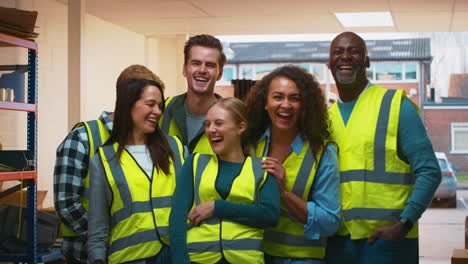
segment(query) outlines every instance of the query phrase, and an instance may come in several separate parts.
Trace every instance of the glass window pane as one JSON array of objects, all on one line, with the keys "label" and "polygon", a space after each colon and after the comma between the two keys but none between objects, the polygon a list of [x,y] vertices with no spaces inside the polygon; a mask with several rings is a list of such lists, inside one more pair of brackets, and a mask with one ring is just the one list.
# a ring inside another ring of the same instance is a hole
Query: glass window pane
[{"label": "glass window pane", "polygon": [[376,71],[376,76],[377,80],[402,80],[402,64],[394,63],[380,63],[382,64],[377,64],[375,65]]},{"label": "glass window pane", "polygon": [[266,75],[271,72],[276,68],[280,66],[281,65],[268,64],[264,64],[266,65],[256,65],[256,69],[255,80],[259,80],[263,78]]},{"label": "glass window pane", "polygon": [[417,64],[406,64],[405,67],[405,76],[406,80],[415,80],[417,79],[417,75],[416,71],[417,67]]},{"label": "glass window pane", "polygon": [[234,79],[234,67],[226,67],[225,65],[223,72],[222,79],[220,81],[224,83],[231,83],[231,80]]},{"label": "glass window pane", "polygon": [[367,79],[371,81],[374,81],[373,72],[374,74],[374,66],[372,63],[369,68],[366,69],[366,71]]},{"label": "glass window pane", "polygon": [[310,65],[306,64],[302,64],[298,65],[294,65],[304,69],[308,72],[310,72]]},{"label": "glass window pane", "polygon": [[310,68],[310,73],[315,77],[317,81],[323,81],[324,79],[324,65],[318,64],[312,64]]},{"label": "glass window pane", "polygon": [[468,130],[455,130],[454,133],[454,150],[467,151],[468,149]]},{"label": "glass window pane", "polygon": [[254,70],[253,66],[241,66],[240,69],[240,74],[239,78],[242,79],[246,79],[253,80],[254,74]]},{"label": "glass window pane", "polygon": [[442,159],[438,159],[439,166],[442,172],[443,171],[448,171],[448,167],[446,161]]}]

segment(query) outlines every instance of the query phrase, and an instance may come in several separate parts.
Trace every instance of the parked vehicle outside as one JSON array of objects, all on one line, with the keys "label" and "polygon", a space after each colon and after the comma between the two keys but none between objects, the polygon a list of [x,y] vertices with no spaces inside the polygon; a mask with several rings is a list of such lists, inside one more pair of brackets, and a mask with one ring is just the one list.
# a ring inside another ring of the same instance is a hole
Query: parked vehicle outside
[{"label": "parked vehicle outside", "polygon": [[452,208],[456,208],[457,200],[457,194],[456,192],[457,188],[456,171],[457,167],[452,165],[448,159],[445,153],[441,152],[435,152],[436,157],[438,160],[439,164],[442,174],[442,179],[440,184],[435,193],[434,198],[434,202],[446,202],[448,207]]}]

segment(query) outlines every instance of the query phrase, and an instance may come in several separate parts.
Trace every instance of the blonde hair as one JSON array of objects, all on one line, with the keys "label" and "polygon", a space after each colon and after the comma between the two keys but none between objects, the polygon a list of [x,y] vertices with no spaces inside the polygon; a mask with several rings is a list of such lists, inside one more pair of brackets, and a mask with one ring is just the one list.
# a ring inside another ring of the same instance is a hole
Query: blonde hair
[{"label": "blonde hair", "polygon": [[229,112],[234,121],[238,124],[244,122],[246,126],[245,130],[241,136],[241,144],[243,151],[244,155],[252,155],[253,151],[252,145],[248,143],[246,132],[248,129],[247,108],[244,102],[237,98],[231,97],[225,98],[220,99],[213,104],[210,108],[216,105],[218,105]]}]

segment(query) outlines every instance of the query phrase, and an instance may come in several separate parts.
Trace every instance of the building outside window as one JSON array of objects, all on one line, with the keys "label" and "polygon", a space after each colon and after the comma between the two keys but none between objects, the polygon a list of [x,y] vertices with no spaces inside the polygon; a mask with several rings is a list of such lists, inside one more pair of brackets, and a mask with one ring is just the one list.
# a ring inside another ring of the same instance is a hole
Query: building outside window
[{"label": "building outside window", "polygon": [[464,154],[468,153],[468,123],[464,123],[455,122],[451,123],[451,153],[456,154]]},{"label": "building outside window", "polygon": [[244,79],[259,80],[277,68],[282,66],[291,64],[295,65],[304,69],[315,77],[318,82],[325,82],[325,72],[326,68],[325,64],[296,63],[278,63],[274,64],[241,64],[239,67],[239,74],[238,79]]},{"label": "building outside window", "polygon": [[231,80],[236,79],[237,77],[236,65],[225,65],[223,70],[223,74],[221,79],[215,84],[218,85],[231,85]]},{"label": "building outside window", "polygon": [[324,64],[310,64],[310,68],[309,72],[315,77],[317,81],[321,83],[325,82],[325,75],[326,65]]},{"label": "building outside window", "polygon": [[405,63],[404,65],[405,69],[404,74],[405,72],[404,79],[407,80],[417,80],[417,64],[415,63]]},{"label": "building outside window", "polygon": [[380,62],[376,63],[372,63],[368,69],[366,70],[368,79],[372,81],[377,83],[400,82],[418,82],[418,63],[412,63]]},{"label": "building outside window", "polygon": [[240,65],[239,70],[239,74],[238,78],[241,79],[254,80],[255,72],[255,66],[253,65]]}]

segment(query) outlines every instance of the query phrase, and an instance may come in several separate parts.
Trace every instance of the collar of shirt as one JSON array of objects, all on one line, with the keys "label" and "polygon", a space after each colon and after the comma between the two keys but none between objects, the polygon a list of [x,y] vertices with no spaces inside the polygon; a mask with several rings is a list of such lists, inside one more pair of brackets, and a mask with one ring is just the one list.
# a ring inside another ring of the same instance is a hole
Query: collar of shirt
[{"label": "collar of shirt", "polygon": [[[298,155],[301,151],[305,143],[300,134],[299,132],[289,147],[290,152],[293,151]],[[263,154],[263,156],[266,156],[267,153],[269,148],[271,135],[271,130],[269,126],[265,131],[263,135],[260,137],[259,141],[261,141],[264,139],[266,139],[266,143],[265,150]]]},{"label": "collar of shirt", "polygon": [[113,127],[113,122],[110,118],[109,116],[113,113],[111,112],[109,112],[103,111],[99,118],[101,120],[108,131],[111,132]]},{"label": "collar of shirt", "polygon": [[[370,87],[374,85],[373,83],[372,83],[368,80],[367,84],[364,90],[362,91],[361,92],[357,98],[352,101],[357,101],[358,99],[364,92],[365,91]],[[338,96],[338,101],[339,103],[343,103],[343,102]]]}]

